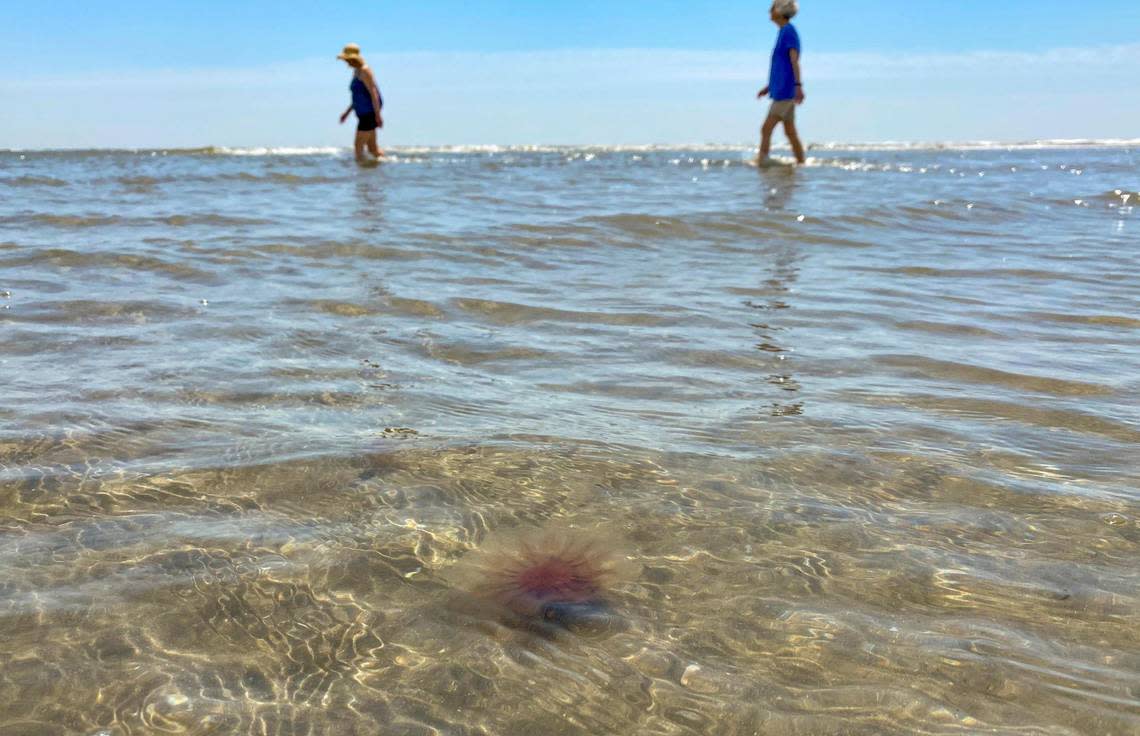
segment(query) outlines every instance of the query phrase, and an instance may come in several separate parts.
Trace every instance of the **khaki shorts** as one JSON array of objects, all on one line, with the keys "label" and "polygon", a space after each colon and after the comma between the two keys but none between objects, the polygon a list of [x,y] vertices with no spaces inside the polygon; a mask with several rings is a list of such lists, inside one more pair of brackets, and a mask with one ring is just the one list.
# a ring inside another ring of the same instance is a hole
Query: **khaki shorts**
[{"label": "khaki shorts", "polygon": [[785,122],[794,123],[796,104],[795,100],[773,100],[770,107],[769,116],[774,117]]}]

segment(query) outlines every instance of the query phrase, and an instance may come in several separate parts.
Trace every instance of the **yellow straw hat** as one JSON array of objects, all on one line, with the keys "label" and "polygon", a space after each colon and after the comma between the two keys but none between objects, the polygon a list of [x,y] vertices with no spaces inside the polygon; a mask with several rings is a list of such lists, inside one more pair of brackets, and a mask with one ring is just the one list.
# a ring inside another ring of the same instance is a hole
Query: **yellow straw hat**
[{"label": "yellow straw hat", "polygon": [[337,57],[338,59],[347,61],[352,60],[362,60],[360,46],[354,43],[349,43],[344,48],[342,52]]}]

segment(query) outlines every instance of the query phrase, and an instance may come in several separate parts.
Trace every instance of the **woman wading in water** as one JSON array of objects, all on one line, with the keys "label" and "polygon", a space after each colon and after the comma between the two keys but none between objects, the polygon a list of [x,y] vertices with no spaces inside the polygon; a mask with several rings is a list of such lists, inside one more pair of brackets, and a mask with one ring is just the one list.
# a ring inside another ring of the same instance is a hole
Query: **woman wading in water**
[{"label": "woman wading in water", "polygon": [[[359,164],[374,161],[385,154],[377,145],[377,129],[383,126],[381,113],[383,101],[371,70],[364,61],[358,44],[347,44],[337,58],[346,62],[354,71],[350,87],[352,102],[340,117],[340,123],[344,123],[348,117],[349,113],[354,111],[358,119],[357,130],[354,141],[355,158]],[[364,156],[365,147],[375,158],[369,159]]]}]

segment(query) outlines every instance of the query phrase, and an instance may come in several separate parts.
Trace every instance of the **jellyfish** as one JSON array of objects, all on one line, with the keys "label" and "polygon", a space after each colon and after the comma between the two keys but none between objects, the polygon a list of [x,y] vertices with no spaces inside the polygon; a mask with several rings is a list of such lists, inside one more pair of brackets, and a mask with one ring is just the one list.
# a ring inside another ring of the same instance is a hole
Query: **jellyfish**
[{"label": "jellyfish", "polygon": [[494,612],[505,624],[551,636],[567,631],[580,635],[599,635],[621,628],[622,619],[615,609],[612,594],[613,586],[627,571],[628,565],[612,544],[598,536],[573,530],[543,530],[506,536],[468,555],[453,578],[481,610]]}]

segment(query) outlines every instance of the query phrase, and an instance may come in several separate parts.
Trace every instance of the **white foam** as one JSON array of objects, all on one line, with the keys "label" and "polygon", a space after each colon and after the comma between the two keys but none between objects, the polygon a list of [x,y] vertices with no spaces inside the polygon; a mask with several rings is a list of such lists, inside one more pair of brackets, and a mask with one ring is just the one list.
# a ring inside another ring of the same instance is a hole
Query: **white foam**
[{"label": "white foam", "polygon": [[348,149],[339,147],[252,147],[244,148],[216,147],[208,150],[216,155],[251,156],[295,156],[342,155],[348,152]]},{"label": "white foam", "polygon": [[[549,153],[584,156],[592,154],[623,153],[683,152],[690,153],[735,151],[755,151],[756,144],[749,142],[723,143],[704,143],[592,145],[489,145],[483,144],[461,145],[390,146],[386,149],[392,153],[407,155],[454,154],[478,154]],[[934,141],[830,142],[814,143],[809,146],[810,150],[837,151],[917,151],[958,150],[1015,150],[1140,147],[1140,138],[1114,138],[1110,139],[1044,139],[1028,141]],[[780,142],[774,148],[786,148]]]},{"label": "white foam", "polygon": [[[622,153],[683,152],[694,153],[719,151],[754,150],[757,145],[750,142],[720,143],[667,143],[606,145],[598,144],[565,145],[559,144],[512,145],[462,144],[451,145],[391,146],[387,150],[401,154],[486,154],[539,153],[585,154],[598,153]],[[931,141],[827,142],[810,144],[812,150],[920,151],[925,150],[1008,150],[1140,147],[1140,138],[1112,138],[1108,139],[1043,139],[1027,141]],[[775,148],[782,148],[778,142]]]},{"label": "white foam", "polygon": [[[676,152],[693,153],[738,151],[753,152],[757,144],[750,142],[720,143],[673,143],[602,145],[572,145],[550,144],[507,145],[475,144],[386,146],[388,152],[404,156],[450,154],[468,155],[475,154],[493,155],[527,153],[547,153],[584,156],[588,154]],[[814,142],[807,147],[813,151],[928,151],[951,150],[1028,150],[1108,148],[1140,148],[1140,138],[1107,138],[1103,139],[1044,139],[1025,141],[944,141]],[[351,156],[350,148],[333,146],[291,147],[234,147],[219,146],[194,149],[0,149],[0,154],[95,154],[124,153],[178,155],[257,156]],[[777,141],[774,148],[784,150],[787,146]]]},{"label": "white foam", "polygon": [[1007,142],[995,141],[959,141],[925,142],[888,141],[878,142],[836,142],[814,143],[809,147],[813,150],[907,151],[942,150],[1033,150],[1093,148],[1117,148],[1140,147],[1140,138],[1123,139],[1119,138],[1110,139],[1043,139],[1028,141]]}]

